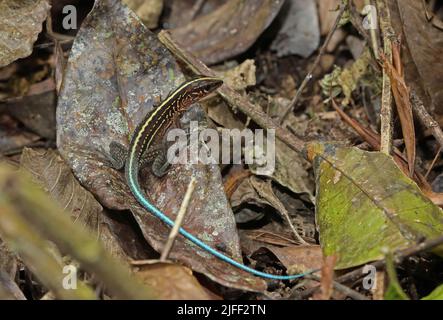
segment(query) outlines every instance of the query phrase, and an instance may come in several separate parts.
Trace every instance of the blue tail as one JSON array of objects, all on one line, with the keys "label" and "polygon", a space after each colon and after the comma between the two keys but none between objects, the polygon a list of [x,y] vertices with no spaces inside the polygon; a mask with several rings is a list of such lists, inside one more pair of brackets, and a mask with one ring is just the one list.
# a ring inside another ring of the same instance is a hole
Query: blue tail
[{"label": "blue tail", "polygon": [[[290,280],[300,278],[313,273],[319,271],[319,269],[307,271],[308,272],[292,275],[285,275],[287,276],[275,275],[258,271],[252,268],[246,266],[218,251],[217,251],[205,243],[182,228],[180,228],[179,231],[184,237],[192,242],[204,250],[218,258],[240,269],[260,277],[265,278],[279,280]],[[174,222],[162,212],[153,205],[143,196],[141,192],[138,184],[130,183],[131,190],[138,201],[143,207],[152,213],[158,218],[171,227],[174,227]],[[130,181],[134,182],[133,178]]]}]

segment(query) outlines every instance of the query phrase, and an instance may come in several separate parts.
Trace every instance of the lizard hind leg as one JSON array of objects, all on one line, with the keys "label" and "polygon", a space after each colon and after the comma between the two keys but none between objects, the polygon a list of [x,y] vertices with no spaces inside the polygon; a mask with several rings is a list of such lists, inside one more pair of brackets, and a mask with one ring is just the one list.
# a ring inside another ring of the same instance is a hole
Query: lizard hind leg
[{"label": "lizard hind leg", "polygon": [[119,170],[123,169],[126,160],[127,150],[125,146],[117,142],[113,141],[114,142],[111,142],[109,146],[110,154],[109,160],[111,163],[112,168]]}]

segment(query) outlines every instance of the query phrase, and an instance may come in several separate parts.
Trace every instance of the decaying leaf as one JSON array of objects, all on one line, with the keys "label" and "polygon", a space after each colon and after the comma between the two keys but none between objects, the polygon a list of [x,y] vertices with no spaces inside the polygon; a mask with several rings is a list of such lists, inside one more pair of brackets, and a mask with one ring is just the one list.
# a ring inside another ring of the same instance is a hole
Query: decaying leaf
[{"label": "decaying leaf", "polygon": [[82,187],[75,178],[68,166],[58,153],[52,150],[36,149],[25,148],[22,153],[21,166],[31,173],[36,182],[45,190],[46,190],[57,203],[68,212],[70,212],[72,218],[75,222],[88,228],[93,231],[97,232],[99,227],[103,208],[96,200],[93,195]]},{"label": "decaying leaf", "polygon": [[320,246],[316,245],[311,246],[309,245],[298,245],[296,246],[293,245],[289,246],[282,247],[276,246],[267,246],[267,249],[271,251],[281,262],[288,270],[294,270],[294,273],[299,272],[302,270],[312,270],[321,268],[323,259],[322,252]]},{"label": "decaying leaf", "polygon": [[443,73],[439,71],[443,69],[443,31],[437,28],[427,19],[424,1],[408,0],[399,0],[395,1],[388,1],[391,10],[392,22],[393,27],[398,35],[402,35],[405,43],[404,49],[402,53],[402,60],[405,67],[405,73],[406,83],[419,94],[421,99],[429,109],[429,111],[434,111],[439,115],[443,114],[443,88],[440,83],[443,83]]},{"label": "decaying leaf", "polygon": [[189,1],[172,1],[170,9],[170,15],[166,17],[165,16],[166,20],[165,24],[170,28],[177,28],[183,26],[187,24],[197,17],[205,15],[213,11],[218,7],[222,5],[228,1],[226,0],[191,0]]},{"label": "decaying leaf", "polygon": [[383,66],[389,77],[391,82],[391,86],[401,125],[406,148],[406,152],[408,160],[409,170],[409,176],[412,177],[414,172],[416,148],[414,121],[412,111],[412,106],[410,100],[410,90],[405,82],[402,63],[400,59],[400,49],[398,44],[394,44],[392,49],[393,53],[393,65],[382,54],[381,56],[383,60]]},{"label": "decaying leaf", "polygon": [[157,263],[147,264],[136,267],[136,275],[142,279],[143,283],[154,289],[160,294],[157,298],[168,300],[212,300],[217,299],[215,295],[211,293],[203,287],[200,284],[192,274],[190,269],[183,266],[168,263],[156,262]]},{"label": "decaying leaf", "polygon": [[307,148],[308,158],[313,159],[317,184],[316,205],[316,213],[320,236],[320,242],[325,255],[338,254],[338,259],[336,268],[341,269],[355,266],[385,257],[381,249],[387,248],[393,251],[407,247],[424,239],[439,236],[443,231],[443,214],[441,209],[433,204],[420,190],[416,184],[401,172],[391,157],[381,153],[363,151],[359,149],[341,147],[330,144],[310,143]]},{"label": "decaying leaf", "polygon": [[32,53],[33,44],[37,39],[38,34],[42,31],[42,23],[46,18],[50,6],[47,0],[23,0],[19,1],[13,0],[1,0],[0,5],[0,67],[5,66],[18,59],[28,56]]},{"label": "decaying leaf", "polygon": [[245,90],[247,87],[256,85],[256,67],[253,59],[247,59],[237,66],[224,72],[223,73],[222,77],[225,83],[233,89],[236,90]]},{"label": "decaying leaf", "polygon": [[198,18],[191,22],[185,26],[172,30],[172,35],[182,47],[191,52],[202,61],[208,64],[214,64],[235,56],[247,50],[255,41],[258,37],[269,25],[273,20],[279,11],[284,1],[280,0],[232,0],[207,15]]},{"label": "decaying leaf", "polygon": [[[120,210],[131,209],[146,239],[157,251],[161,251],[171,230],[140,206],[130,192],[122,173],[110,168],[109,144],[115,141],[127,146],[131,133],[137,125],[154,106],[182,83],[185,79],[177,63],[168,50],[159,43],[156,36],[141,24],[135,14],[116,0],[103,0],[96,3],[92,11],[84,21],[73,44],[59,98],[57,112],[57,142],[60,153],[67,161],[82,184],[95,194],[102,204],[110,208]],[[219,168],[215,165],[173,165],[167,175],[160,180],[156,178],[147,170],[141,179],[152,202],[173,219],[177,213],[191,175],[197,178],[197,187],[189,206],[192,210],[186,215],[183,227],[204,240],[209,246],[223,245],[228,255],[241,262],[241,255],[235,221],[224,192]],[[195,270],[226,286],[255,291],[264,290],[265,282],[223,262],[179,237],[175,243],[170,256],[190,266]],[[196,107],[188,111],[184,116],[195,117]]]},{"label": "decaying leaf", "polygon": [[31,85],[29,90],[25,96],[18,98],[10,99],[5,103],[5,107],[12,116],[17,119],[33,132],[36,133],[42,137],[53,140],[55,139],[55,112],[56,104],[55,85],[53,80],[49,78],[50,79]]},{"label": "decaying leaf", "polygon": [[5,154],[9,153],[13,154],[20,150],[23,147],[30,144],[39,141],[40,137],[30,132],[18,129],[19,124],[8,116],[6,115],[0,115],[0,153]]}]

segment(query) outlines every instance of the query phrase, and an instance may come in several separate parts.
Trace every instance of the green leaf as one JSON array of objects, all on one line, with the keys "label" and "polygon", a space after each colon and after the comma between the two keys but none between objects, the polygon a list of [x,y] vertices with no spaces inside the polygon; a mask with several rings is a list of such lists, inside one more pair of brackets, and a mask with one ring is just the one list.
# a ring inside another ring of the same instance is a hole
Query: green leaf
[{"label": "green leaf", "polygon": [[385,300],[409,300],[409,298],[403,290],[398,280],[397,274],[395,268],[394,261],[392,253],[388,253],[386,256],[386,269],[389,279],[389,284],[384,296]]},{"label": "green leaf", "polygon": [[442,284],[437,287],[427,296],[421,299],[422,300],[443,300],[443,284]]},{"label": "green leaf", "polygon": [[[443,233],[443,215],[441,209],[435,205],[425,196],[414,182],[403,174],[390,156],[377,152],[368,152],[355,148],[341,147],[330,144],[311,143],[307,146],[308,158],[313,159],[317,185],[316,200],[316,211],[321,245],[325,255],[337,254],[339,258],[336,268],[340,269],[352,267],[383,258],[383,248],[392,251],[408,247],[424,239],[438,236]],[[443,253],[441,246],[436,249],[436,253]]]}]

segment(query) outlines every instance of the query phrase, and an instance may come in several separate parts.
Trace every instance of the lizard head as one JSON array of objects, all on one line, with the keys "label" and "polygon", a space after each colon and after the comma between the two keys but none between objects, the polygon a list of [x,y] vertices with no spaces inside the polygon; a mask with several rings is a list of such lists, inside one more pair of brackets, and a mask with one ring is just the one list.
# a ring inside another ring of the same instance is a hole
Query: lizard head
[{"label": "lizard head", "polygon": [[178,111],[183,111],[188,108],[191,104],[195,103],[213,92],[217,89],[223,84],[223,80],[215,77],[210,77],[202,76],[189,81],[188,81],[186,86],[183,88],[183,92],[179,98],[181,100],[179,105],[181,110]]}]

